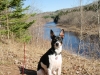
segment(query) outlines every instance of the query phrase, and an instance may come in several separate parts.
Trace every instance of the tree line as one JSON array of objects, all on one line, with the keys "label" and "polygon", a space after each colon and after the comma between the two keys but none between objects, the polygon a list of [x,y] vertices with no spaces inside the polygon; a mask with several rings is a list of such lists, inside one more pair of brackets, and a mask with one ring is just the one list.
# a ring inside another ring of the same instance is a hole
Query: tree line
[{"label": "tree line", "polygon": [[[99,8],[100,10],[100,0],[96,1],[98,2],[94,2],[90,4],[82,6],[83,11],[91,11],[96,12]],[[58,10],[54,12],[58,14],[56,15],[62,16],[63,15],[67,15],[67,14],[72,12],[76,12],[80,11],[80,7],[75,7],[75,8],[64,10]]]}]

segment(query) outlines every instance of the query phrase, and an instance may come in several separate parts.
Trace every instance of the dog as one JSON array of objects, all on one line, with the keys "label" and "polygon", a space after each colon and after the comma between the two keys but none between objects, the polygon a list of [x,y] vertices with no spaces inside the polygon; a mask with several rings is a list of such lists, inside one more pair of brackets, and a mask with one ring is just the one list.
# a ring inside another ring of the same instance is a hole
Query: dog
[{"label": "dog", "polygon": [[64,30],[62,29],[59,35],[60,36],[55,36],[54,32],[52,30],[50,31],[50,35],[52,40],[51,43],[51,47],[40,59],[39,63],[38,64],[37,71],[37,75],[57,75],[55,74],[60,75],[61,75],[61,71],[62,59],[61,53],[62,51],[62,47],[64,35]]}]

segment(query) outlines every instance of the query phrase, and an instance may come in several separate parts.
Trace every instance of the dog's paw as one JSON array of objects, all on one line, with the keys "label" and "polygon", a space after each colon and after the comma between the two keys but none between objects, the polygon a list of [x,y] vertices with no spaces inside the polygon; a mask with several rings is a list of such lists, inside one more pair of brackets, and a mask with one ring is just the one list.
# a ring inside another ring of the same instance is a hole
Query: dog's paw
[{"label": "dog's paw", "polygon": [[53,74],[56,75],[56,71],[53,71]]}]

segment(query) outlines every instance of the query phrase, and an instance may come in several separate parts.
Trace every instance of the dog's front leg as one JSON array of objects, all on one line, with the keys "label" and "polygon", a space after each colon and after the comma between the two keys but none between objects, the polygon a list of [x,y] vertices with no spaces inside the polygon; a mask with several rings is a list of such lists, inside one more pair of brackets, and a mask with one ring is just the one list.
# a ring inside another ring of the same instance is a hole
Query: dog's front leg
[{"label": "dog's front leg", "polygon": [[48,75],[53,75],[52,72],[52,70],[50,69],[48,69]]},{"label": "dog's front leg", "polygon": [[57,75],[61,75],[61,67],[59,67],[57,71],[58,71],[57,74]]}]

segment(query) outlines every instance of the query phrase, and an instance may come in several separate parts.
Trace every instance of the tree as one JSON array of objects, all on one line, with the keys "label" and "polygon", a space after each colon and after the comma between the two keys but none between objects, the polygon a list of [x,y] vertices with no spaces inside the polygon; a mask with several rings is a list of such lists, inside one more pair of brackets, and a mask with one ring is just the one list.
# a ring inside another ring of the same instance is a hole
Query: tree
[{"label": "tree", "polygon": [[[2,26],[2,31],[0,32],[4,32],[6,35],[8,31],[9,32],[9,36],[13,34],[13,38],[14,37],[17,39],[23,40],[24,42],[29,40],[30,39],[30,35],[29,37],[27,30],[35,21],[34,20],[31,22],[26,22],[29,17],[29,14],[28,16],[25,12],[24,14],[25,10],[28,10],[29,6],[28,6],[25,8],[21,7],[23,6],[23,1],[25,0],[4,0],[6,1],[1,0],[0,3],[1,4],[0,7],[1,13],[0,11],[1,15],[0,13],[1,18],[0,19],[0,23]],[[6,13],[6,17],[4,14]],[[3,13],[4,11],[5,13]]]},{"label": "tree", "polygon": [[60,19],[58,14],[57,16],[55,16],[54,21],[57,25],[59,19]]}]

